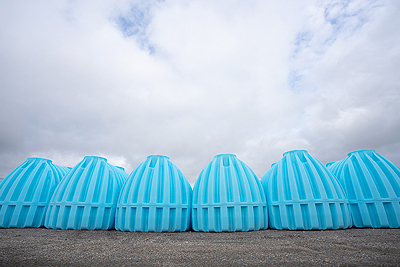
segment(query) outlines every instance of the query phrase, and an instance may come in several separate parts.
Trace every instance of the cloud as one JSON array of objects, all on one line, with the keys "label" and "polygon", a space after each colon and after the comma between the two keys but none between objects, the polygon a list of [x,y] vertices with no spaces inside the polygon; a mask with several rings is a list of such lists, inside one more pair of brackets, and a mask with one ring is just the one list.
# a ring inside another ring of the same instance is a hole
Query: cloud
[{"label": "cloud", "polygon": [[33,5],[28,2],[5,2],[0,5],[0,118],[0,178],[4,176],[28,157],[36,155],[53,159],[56,164],[73,166],[86,155],[100,155],[108,158],[110,163],[123,166],[129,173],[150,154],[166,154],[180,168],[192,185],[203,167],[218,153],[235,153],[261,177],[287,150],[303,148],[324,162],[342,159],[350,151],[363,148],[373,148],[400,166],[398,133],[400,129],[399,103],[399,33],[398,4],[394,1],[336,1],[325,3],[310,1],[301,4],[257,1],[251,2],[128,1],[116,3],[111,1],[53,2],[42,1]]},{"label": "cloud", "polygon": [[[351,7],[353,15],[344,16],[340,29],[337,33],[334,42],[325,48],[325,52],[314,62],[307,69],[308,74],[304,76],[304,85],[312,85],[314,104],[307,107],[306,113],[307,121],[301,131],[310,139],[315,140],[313,150],[319,150],[321,160],[329,161],[328,157],[337,154],[336,159],[340,159],[344,153],[361,148],[376,148],[379,154],[391,156],[398,165],[399,156],[395,151],[399,144],[397,133],[399,129],[398,105],[396,104],[399,100],[399,78],[394,74],[400,70],[397,63],[399,59],[399,51],[397,43],[399,39],[399,27],[394,27],[399,21],[394,12],[398,11],[398,6],[392,5],[385,6],[377,2],[371,2],[369,6]],[[332,153],[327,153],[322,150],[323,146]]]}]

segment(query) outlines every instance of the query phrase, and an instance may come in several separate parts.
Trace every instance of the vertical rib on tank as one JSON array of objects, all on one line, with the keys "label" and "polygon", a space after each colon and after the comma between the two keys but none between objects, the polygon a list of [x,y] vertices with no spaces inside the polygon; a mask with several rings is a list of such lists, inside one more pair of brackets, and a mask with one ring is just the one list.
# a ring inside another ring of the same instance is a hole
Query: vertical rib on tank
[{"label": "vertical rib on tank", "polygon": [[117,168],[108,163],[105,158],[93,156],[87,156],[71,170],[58,185],[50,201],[48,210],[46,214],[45,227],[56,229],[72,229],[79,230],[83,229],[90,230],[98,229],[103,230],[114,228],[115,211],[118,197],[121,188],[124,182],[122,172],[118,171]]},{"label": "vertical rib on tank", "polygon": [[120,166],[114,166],[125,175],[126,175],[127,178],[128,176],[126,173],[124,168]]},{"label": "vertical rib on tank", "polygon": [[329,166],[330,167],[337,163],[337,161],[332,161],[334,162],[330,162],[326,164],[326,166],[329,170]]},{"label": "vertical rib on tank", "polygon": [[400,228],[400,171],[398,167],[371,149],[360,150],[349,153],[347,158],[341,161],[342,162],[330,171],[337,177],[345,190],[349,201],[353,220],[353,225],[360,228],[366,227],[381,228]]},{"label": "vertical rib on tank", "polygon": [[267,209],[265,196],[260,182],[252,170],[246,164],[241,161],[234,154],[222,154],[216,156],[201,172],[195,184],[193,191],[192,218],[192,228],[196,231],[212,232],[233,231],[245,231],[265,229],[268,227]]},{"label": "vertical rib on tank", "polygon": [[132,172],[122,190],[118,201],[116,217],[116,229],[123,231],[158,232],[164,232],[185,231],[190,228],[190,219],[192,188],[178,167],[171,162],[167,156],[151,155]]},{"label": "vertical rib on tank", "polygon": [[320,229],[343,229],[351,227],[351,220],[347,201],[344,193],[338,181],[326,168],[321,162],[311,156],[304,150],[296,150],[283,153],[283,158],[266,173],[261,180],[267,199],[269,215],[269,227],[276,229],[303,230]]},{"label": "vertical rib on tank", "polygon": [[326,164],[327,169],[332,173],[334,173],[338,171],[336,170],[342,168],[342,166],[347,159],[347,156],[346,158],[342,160],[329,163]]},{"label": "vertical rib on tank", "polygon": [[128,175],[125,171],[124,168],[123,168],[119,166],[115,166],[111,165],[116,171],[115,176],[116,174],[117,181],[118,179],[121,183],[122,181],[122,185],[125,184],[126,181],[128,177]]},{"label": "vertical rib on tank", "polygon": [[0,228],[8,228],[15,227],[19,228],[30,227],[42,227],[44,224],[46,210],[50,199],[57,185],[66,173],[66,168],[52,164],[51,160],[40,158],[28,158],[26,161],[14,170],[1,181],[0,186]]}]

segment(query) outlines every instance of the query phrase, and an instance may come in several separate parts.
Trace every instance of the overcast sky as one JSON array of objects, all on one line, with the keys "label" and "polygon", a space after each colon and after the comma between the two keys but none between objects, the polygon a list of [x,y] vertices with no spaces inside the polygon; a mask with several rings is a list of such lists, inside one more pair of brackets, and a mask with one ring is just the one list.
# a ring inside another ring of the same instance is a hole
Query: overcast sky
[{"label": "overcast sky", "polygon": [[151,154],[167,155],[182,171],[192,185],[200,172],[216,154],[233,153],[253,169],[259,178],[288,150],[304,149],[324,163],[343,159],[349,151],[370,148],[400,166],[400,1],[193,1],[6,1],[0,3],[0,177],[4,177],[30,156],[50,158],[56,164],[74,167],[86,154],[107,157],[109,163],[125,167],[128,174]]}]

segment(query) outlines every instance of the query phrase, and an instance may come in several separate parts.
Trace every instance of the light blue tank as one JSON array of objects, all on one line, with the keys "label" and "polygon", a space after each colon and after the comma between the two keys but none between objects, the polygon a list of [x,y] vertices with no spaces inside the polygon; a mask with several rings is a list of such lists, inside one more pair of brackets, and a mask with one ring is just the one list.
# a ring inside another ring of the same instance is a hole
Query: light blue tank
[{"label": "light blue tank", "polygon": [[128,174],[126,173],[124,168],[123,167],[115,166],[111,166],[114,167],[116,171],[116,175],[118,180],[122,180],[122,185],[125,184],[126,181],[128,177]]},{"label": "light blue tank", "polygon": [[93,156],[87,156],[71,170],[58,185],[50,201],[48,210],[46,214],[45,227],[56,229],[95,230],[93,229],[105,230],[114,228],[115,210],[119,194],[124,181],[122,173],[115,167],[108,163],[105,158]]},{"label": "light blue tank", "polygon": [[332,162],[332,164],[329,164],[329,162],[326,166],[328,170],[332,173],[336,172],[336,170],[341,168],[341,167],[347,159],[347,156],[345,159],[338,161]]},{"label": "light blue tank", "polygon": [[192,228],[196,231],[212,232],[233,231],[245,231],[265,229],[268,227],[268,216],[265,196],[260,182],[252,170],[246,164],[241,161],[234,154],[222,154],[216,156],[201,172],[194,186],[193,193],[192,216]]},{"label": "light blue tank", "polygon": [[55,165],[55,166],[59,168],[64,172],[67,174],[72,168],[70,167],[62,166],[53,164]]},{"label": "light blue tank", "polygon": [[[121,171],[126,174],[125,169],[123,167],[119,166],[114,166]],[[127,176],[128,176],[128,175],[127,174]]]},{"label": "light blue tank", "polygon": [[351,227],[351,219],[349,211],[349,204],[341,187],[337,180],[326,168],[321,162],[311,156],[304,150],[293,150],[283,154],[283,158],[274,165],[263,177],[261,181],[267,198],[269,217],[269,226],[274,229],[307,230],[317,229],[321,230],[328,229],[343,229]]},{"label": "light blue tank", "polygon": [[190,228],[190,220],[192,189],[189,183],[177,166],[170,161],[168,157],[159,155],[151,155],[132,172],[122,190],[118,201],[116,219],[116,229],[123,231],[158,232],[164,232],[185,231]]},{"label": "light blue tank", "polygon": [[336,161],[332,161],[334,162],[330,162],[326,164],[326,167],[329,169],[330,166],[332,166],[338,162]]},{"label": "light blue tank", "polygon": [[32,227],[42,227],[44,224],[45,215],[50,198],[56,187],[67,171],[65,167],[52,164],[51,160],[40,158],[28,158],[26,161],[14,170],[1,181],[0,186],[0,228],[8,228],[15,227],[19,228]]},{"label": "light blue tank", "polygon": [[360,150],[349,153],[347,158],[341,161],[335,168],[331,169],[332,173],[338,178],[346,192],[350,204],[353,221],[354,226],[362,228],[364,227],[383,228],[400,228],[400,171],[398,167],[371,149],[365,150]]}]

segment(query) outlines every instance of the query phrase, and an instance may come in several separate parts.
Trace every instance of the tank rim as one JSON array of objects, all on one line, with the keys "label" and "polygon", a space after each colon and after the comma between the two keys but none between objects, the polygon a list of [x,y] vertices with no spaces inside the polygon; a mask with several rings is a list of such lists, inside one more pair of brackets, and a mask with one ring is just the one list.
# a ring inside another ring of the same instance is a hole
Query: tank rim
[{"label": "tank rim", "polygon": [[107,161],[107,159],[103,157],[99,156],[85,156],[84,159],[94,158],[101,159]]},{"label": "tank rim", "polygon": [[162,158],[166,158],[169,159],[169,157],[164,155],[156,154],[152,155],[147,156],[147,158],[158,157]]},{"label": "tank rim", "polygon": [[291,150],[284,153],[283,154],[284,157],[286,154],[299,152],[303,152],[308,153],[308,151],[306,150],[299,149],[297,150]]},{"label": "tank rim", "polygon": [[52,163],[52,160],[40,157],[30,157],[26,160],[42,160],[46,161],[50,163]]},{"label": "tank rim", "polygon": [[225,156],[229,156],[236,157],[236,155],[231,153],[225,153],[223,154],[218,154],[213,157],[215,158]]},{"label": "tank rim", "polygon": [[347,156],[350,156],[357,153],[362,152],[375,152],[375,150],[373,149],[359,149],[361,150],[356,150],[348,153]]}]

